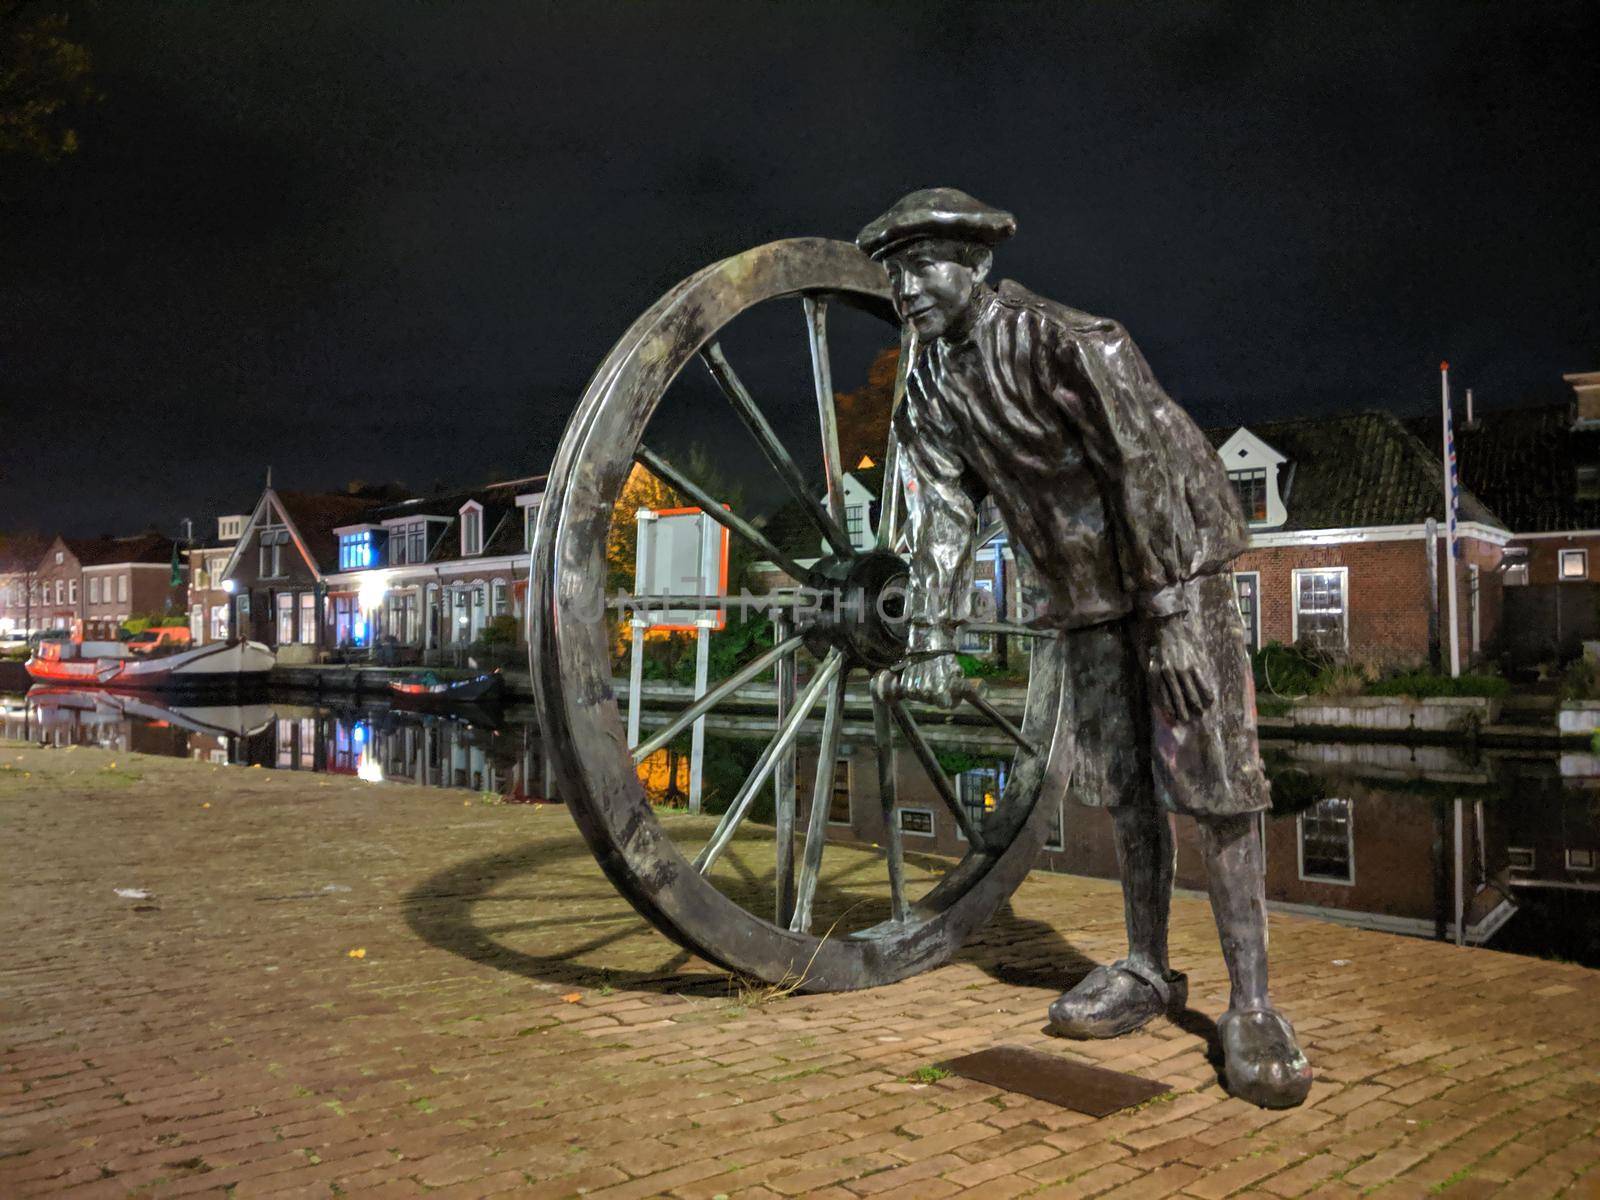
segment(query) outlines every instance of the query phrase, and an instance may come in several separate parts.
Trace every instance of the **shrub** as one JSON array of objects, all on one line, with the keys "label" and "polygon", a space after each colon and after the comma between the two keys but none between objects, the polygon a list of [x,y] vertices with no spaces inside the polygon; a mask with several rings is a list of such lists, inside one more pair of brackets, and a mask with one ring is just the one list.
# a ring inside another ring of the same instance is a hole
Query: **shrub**
[{"label": "shrub", "polygon": [[1414,670],[1377,681],[1367,686],[1366,694],[1376,696],[1407,696],[1420,699],[1435,697],[1469,696],[1504,698],[1510,690],[1508,681],[1499,676],[1481,673],[1467,673],[1455,678],[1423,670]]},{"label": "shrub", "polygon": [[1296,696],[1309,694],[1320,689],[1322,678],[1332,664],[1328,656],[1302,645],[1288,646],[1278,642],[1272,642],[1257,651],[1252,657],[1252,666],[1258,695]]},{"label": "shrub", "polygon": [[513,646],[517,643],[518,620],[510,614],[502,614],[489,620],[480,634],[479,643],[485,647],[500,647]]}]

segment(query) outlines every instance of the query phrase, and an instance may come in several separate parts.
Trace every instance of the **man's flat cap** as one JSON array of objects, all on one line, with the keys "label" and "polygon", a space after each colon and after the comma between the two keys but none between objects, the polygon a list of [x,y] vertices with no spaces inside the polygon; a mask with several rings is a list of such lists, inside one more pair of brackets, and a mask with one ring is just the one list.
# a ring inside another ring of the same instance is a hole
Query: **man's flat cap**
[{"label": "man's flat cap", "polygon": [[907,242],[919,238],[942,238],[993,246],[1013,234],[1017,228],[1013,214],[983,203],[963,191],[951,188],[929,188],[912,192],[897,201],[889,210],[862,229],[856,240],[857,245],[876,260]]}]

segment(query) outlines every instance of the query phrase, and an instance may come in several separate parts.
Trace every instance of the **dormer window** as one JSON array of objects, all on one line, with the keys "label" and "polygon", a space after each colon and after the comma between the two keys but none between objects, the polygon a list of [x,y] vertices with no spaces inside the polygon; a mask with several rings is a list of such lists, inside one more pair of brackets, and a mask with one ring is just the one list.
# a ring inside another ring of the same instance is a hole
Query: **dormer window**
[{"label": "dormer window", "polygon": [[481,553],[483,544],[482,517],[482,506],[474,502],[470,502],[460,510],[461,526],[461,552],[463,556],[476,555]]},{"label": "dormer window", "polygon": [[1252,523],[1266,522],[1267,516],[1267,481],[1265,468],[1228,472],[1229,479],[1239,497],[1246,519]]},{"label": "dormer window", "polygon": [[371,529],[357,532],[342,534],[339,539],[339,564],[341,570],[364,569],[378,565],[378,553],[374,533]]},{"label": "dormer window", "polygon": [[1600,499],[1600,465],[1581,465],[1576,468],[1576,498],[1585,500]]},{"label": "dormer window", "polygon": [[1280,491],[1280,468],[1289,460],[1246,428],[1239,428],[1219,447],[1217,452],[1241,504],[1242,514],[1252,527],[1273,528],[1283,526],[1288,518],[1283,496]]}]

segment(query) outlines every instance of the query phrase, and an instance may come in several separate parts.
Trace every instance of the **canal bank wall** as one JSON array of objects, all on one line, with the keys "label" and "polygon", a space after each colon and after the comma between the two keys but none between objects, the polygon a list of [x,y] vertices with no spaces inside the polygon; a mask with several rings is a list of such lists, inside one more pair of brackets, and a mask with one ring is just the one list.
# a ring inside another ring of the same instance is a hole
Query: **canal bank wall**
[{"label": "canal bank wall", "polygon": [[[1366,740],[1449,744],[1466,742],[1505,747],[1569,746],[1580,741],[1587,743],[1600,723],[1600,702],[1568,702],[1545,723],[1501,724],[1502,702],[1483,697],[1357,697],[1343,698],[1309,697],[1292,702],[1286,714],[1259,717],[1261,738]],[[281,665],[272,672],[272,686],[323,695],[377,698],[389,695],[391,681],[414,674],[416,668],[390,668],[362,665]],[[771,719],[776,702],[774,685],[753,683],[739,689],[719,710],[743,717]],[[692,687],[659,681],[646,681],[641,694],[645,708],[681,708],[693,699]],[[982,727],[989,724],[979,713],[964,705],[951,712],[926,706],[912,706],[921,720],[937,724]],[[1020,718],[1025,700],[1024,688],[991,687],[986,694],[998,710],[1014,719]],[[506,667],[502,671],[507,699],[530,702],[535,698],[530,672]],[[847,718],[871,720],[870,697],[864,682],[847,690]],[[437,669],[440,678],[466,678],[476,673],[469,669]],[[618,696],[626,696],[628,681],[615,677],[612,682]]]}]

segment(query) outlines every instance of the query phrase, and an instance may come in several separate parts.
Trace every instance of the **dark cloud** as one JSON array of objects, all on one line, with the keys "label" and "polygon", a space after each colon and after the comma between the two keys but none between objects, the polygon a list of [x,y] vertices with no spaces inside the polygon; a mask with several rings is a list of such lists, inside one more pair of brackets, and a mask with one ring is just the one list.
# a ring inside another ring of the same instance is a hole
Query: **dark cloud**
[{"label": "dark cloud", "polygon": [[[946,181],[1016,210],[1022,227],[998,269],[1070,304],[1119,316],[1133,329],[1166,385],[1206,420],[1245,420],[1366,405],[1411,411],[1428,402],[1442,356],[1491,403],[1560,395],[1559,373],[1600,366],[1596,126],[1600,110],[1600,10],[1589,4],[1419,4],[716,3],[181,5],[158,0],[60,1],[95,54],[105,102],[83,125],[83,153],[54,169],[8,166],[0,180],[0,523],[93,532],[239,507],[267,467],[294,487],[336,486],[351,478],[478,479],[488,465],[537,468],[556,442],[567,411],[608,346],[663,289],[710,260],[777,236],[852,233],[903,190]],[[804,385],[779,395],[803,424]]]}]

